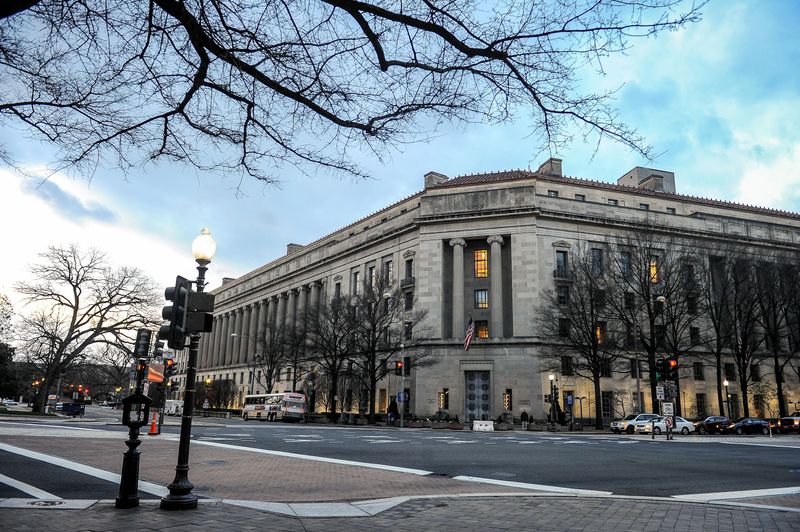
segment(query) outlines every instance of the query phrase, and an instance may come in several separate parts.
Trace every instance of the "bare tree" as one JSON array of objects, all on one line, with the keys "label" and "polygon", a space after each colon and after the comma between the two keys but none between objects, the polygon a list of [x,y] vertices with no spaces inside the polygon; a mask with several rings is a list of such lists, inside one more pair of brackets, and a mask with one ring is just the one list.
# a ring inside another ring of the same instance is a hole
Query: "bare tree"
[{"label": "bare tree", "polygon": [[281,368],[285,366],[287,360],[290,347],[284,324],[267,320],[263,331],[256,339],[256,355],[251,363],[250,371],[255,373],[254,380],[265,389],[266,393],[272,393],[279,379]]},{"label": "bare tree", "polygon": [[28,361],[40,372],[47,385],[40,386],[36,400],[36,407],[43,410],[48,392],[56,382],[58,375],[76,361],[86,357],[91,346],[106,344],[114,345],[133,344],[136,328],[155,324],[153,317],[158,315],[159,298],[151,280],[138,269],[126,267],[111,267],[102,253],[96,250],[82,252],[76,245],[67,247],[52,247],[40,255],[41,262],[30,268],[36,281],[17,284],[17,291],[24,296],[32,310],[23,318],[20,330],[20,345]]},{"label": "bare tree", "polygon": [[306,344],[309,360],[318,366],[322,373],[326,376],[328,397],[325,402],[328,407],[329,416],[332,421],[336,421],[337,399],[340,393],[340,380],[348,360],[352,356],[355,340],[355,334],[357,322],[354,318],[355,310],[351,296],[342,296],[333,298],[307,310],[302,317],[306,333]]},{"label": "bare tree", "polygon": [[88,358],[96,362],[91,364],[93,373],[97,376],[94,378],[96,384],[107,384],[127,389],[128,382],[130,375],[132,365],[134,361],[133,353],[130,347],[133,344],[123,345],[102,344],[99,348],[92,353]]},{"label": "bare tree", "polygon": [[8,0],[0,8],[0,84],[4,89],[0,110],[5,121],[24,126],[62,151],[62,164],[81,168],[112,160],[127,170],[156,159],[180,161],[204,170],[228,170],[273,182],[268,170],[285,164],[358,174],[363,172],[352,163],[355,149],[381,155],[389,146],[429,137],[442,123],[504,122],[521,114],[529,116],[543,147],[557,150],[570,140],[574,126],[585,135],[617,141],[647,156],[651,150],[636,132],[622,123],[609,103],[614,92],[595,94],[580,92],[576,71],[590,65],[602,71],[602,58],[626,51],[630,40],[678,28],[699,19],[700,2],[683,7],[684,0],[576,1],[571,2],[509,1],[491,5],[476,1],[437,3],[421,0],[406,2],[370,2],[347,0],[241,2],[234,0],[154,0],[144,3],[121,1]]},{"label": "bare tree", "polygon": [[11,329],[12,318],[14,314],[13,308],[7,296],[0,294],[0,341],[4,341],[8,340]]},{"label": "bare tree", "polygon": [[542,295],[544,304],[539,307],[535,321],[541,336],[548,344],[543,357],[544,371],[558,371],[567,376],[574,374],[590,380],[594,387],[595,411],[595,426],[598,430],[603,428],[602,409],[601,378],[610,377],[620,362],[623,354],[619,320],[611,302],[617,295],[609,281],[610,273],[603,267],[601,259],[585,245],[575,245],[571,254],[569,264],[563,264],[563,271],[556,273],[563,280],[558,283],[555,291],[545,291]]},{"label": "bare tree", "polygon": [[212,382],[208,388],[208,398],[211,408],[218,409],[228,409],[233,403],[239,390],[234,380],[230,379],[220,379]]},{"label": "bare tree", "polygon": [[[413,300],[407,300],[407,295],[383,275],[379,275],[372,281],[365,279],[359,294],[355,299],[356,320],[354,349],[351,360],[362,380],[362,388],[369,390],[368,407],[370,424],[375,422],[378,382],[386,376],[389,370],[389,361],[395,358],[406,347],[411,348],[412,342],[416,345],[423,341],[427,332],[421,326],[427,314],[427,310],[413,310]],[[424,349],[414,347],[413,366],[422,367],[434,360]],[[410,371],[412,364],[405,371]]]}]

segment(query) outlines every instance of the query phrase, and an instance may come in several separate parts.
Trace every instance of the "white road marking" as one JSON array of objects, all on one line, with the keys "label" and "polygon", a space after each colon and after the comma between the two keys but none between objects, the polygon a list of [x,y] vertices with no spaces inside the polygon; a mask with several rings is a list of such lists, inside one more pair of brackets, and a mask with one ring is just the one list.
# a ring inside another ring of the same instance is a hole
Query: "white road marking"
[{"label": "white road marking", "polygon": [[452,479],[459,480],[491,484],[530,490],[545,491],[559,493],[565,493],[577,495],[587,495],[591,496],[604,495],[611,495],[611,492],[554,486],[518,482],[468,476],[457,476]]},{"label": "white road marking", "polygon": [[672,498],[685,501],[706,502],[717,500],[742,499],[748,498],[772,496],[793,495],[800,494],[800,486],[794,486],[792,487],[737,491],[691,494],[677,495],[673,495]]},{"label": "white road marking", "polygon": [[[4,443],[0,443],[0,449],[9,452],[75,471],[118,484],[119,484],[121,475],[90,466],[69,460],[10,445]],[[162,497],[168,494],[169,490],[165,487],[153,483],[139,480],[139,490],[148,493]]]},{"label": "white road marking", "polygon": [[444,443],[451,444],[469,444],[476,443],[476,441],[474,440],[450,440],[452,441],[447,441]]},{"label": "white road marking", "polygon": [[543,442],[537,441],[519,441],[518,444],[522,445],[535,444],[541,443]]},{"label": "white road marking", "polygon": [[382,470],[413,474],[423,476],[431,474],[431,471],[379,464],[338,459],[273,450],[261,449],[249,447],[209,441],[195,440],[195,444],[224,448],[277,456],[344,465],[358,466]]},{"label": "white road marking", "polygon": [[31,485],[0,474],[0,483],[5,484],[34,497],[40,499],[60,500],[61,498],[48,492],[42,490]]},{"label": "white road marking", "polygon": [[324,443],[324,440],[318,439],[311,439],[299,438],[297,439],[284,439],[283,441],[286,443],[304,443],[308,442],[319,443]]}]

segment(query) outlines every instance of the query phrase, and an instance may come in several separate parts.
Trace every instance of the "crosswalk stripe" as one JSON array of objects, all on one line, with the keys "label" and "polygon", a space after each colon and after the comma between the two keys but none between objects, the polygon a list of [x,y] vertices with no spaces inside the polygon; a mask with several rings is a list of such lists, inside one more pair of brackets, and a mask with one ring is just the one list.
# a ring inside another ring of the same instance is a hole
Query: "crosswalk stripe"
[{"label": "crosswalk stripe", "polygon": [[0,482],[5,484],[34,497],[38,499],[60,500],[62,498],[47,492],[28,484],[0,474]]}]

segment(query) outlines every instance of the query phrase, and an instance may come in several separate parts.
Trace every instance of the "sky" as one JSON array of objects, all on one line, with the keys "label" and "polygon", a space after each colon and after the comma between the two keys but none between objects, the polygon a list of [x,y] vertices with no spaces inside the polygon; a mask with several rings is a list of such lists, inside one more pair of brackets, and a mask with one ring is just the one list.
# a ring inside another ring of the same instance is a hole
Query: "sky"
[{"label": "sky", "polygon": [[[279,188],[224,175],[201,175],[183,166],[163,164],[124,176],[113,169],[98,169],[91,178],[56,175],[45,181],[35,175],[45,175],[47,148],[6,131],[0,133],[0,142],[14,147],[29,176],[0,166],[0,205],[4,250],[0,266],[0,291],[22,306],[12,287],[29,276],[28,268],[48,246],[75,243],[104,250],[113,264],[139,266],[161,286],[172,285],[175,275],[195,276],[190,244],[202,227],[209,227],[219,247],[208,273],[210,289],[220,285],[222,277],[237,277],[285,254],[286,243],[306,244],[422,189],[424,173],[432,170],[450,176],[522,168],[536,169],[548,156],[537,153],[540,139],[529,137],[530,129],[522,118],[512,123],[443,129],[428,142],[404,146],[382,162],[370,158],[358,162],[372,176],[366,180],[334,179],[320,174],[310,178],[286,169]],[[800,212],[800,39],[795,32],[800,21],[800,1],[713,0],[703,9],[703,20],[677,31],[635,41],[626,54],[605,59],[603,77],[589,69],[579,72],[582,86],[591,91],[619,88],[613,103],[623,121],[636,128],[659,155],[652,162],[617,144],[603,142],[598,148],[579,137],[557,156],[562,158],[565,175],[612,182],[637,165],[675,172],[678,193]]]}]

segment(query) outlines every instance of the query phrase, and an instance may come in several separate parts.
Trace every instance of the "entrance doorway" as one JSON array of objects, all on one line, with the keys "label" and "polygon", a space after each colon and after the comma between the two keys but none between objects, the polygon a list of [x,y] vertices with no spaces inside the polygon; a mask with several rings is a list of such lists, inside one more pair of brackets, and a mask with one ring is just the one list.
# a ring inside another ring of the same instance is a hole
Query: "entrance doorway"
[{"label": "entrance doorway", "polygon": [[467,371],[465,374],[465,421],[470,422],[473,420],[489,420],[491,415],[490,386],[489,378],[490,373],[487,371]]}]

